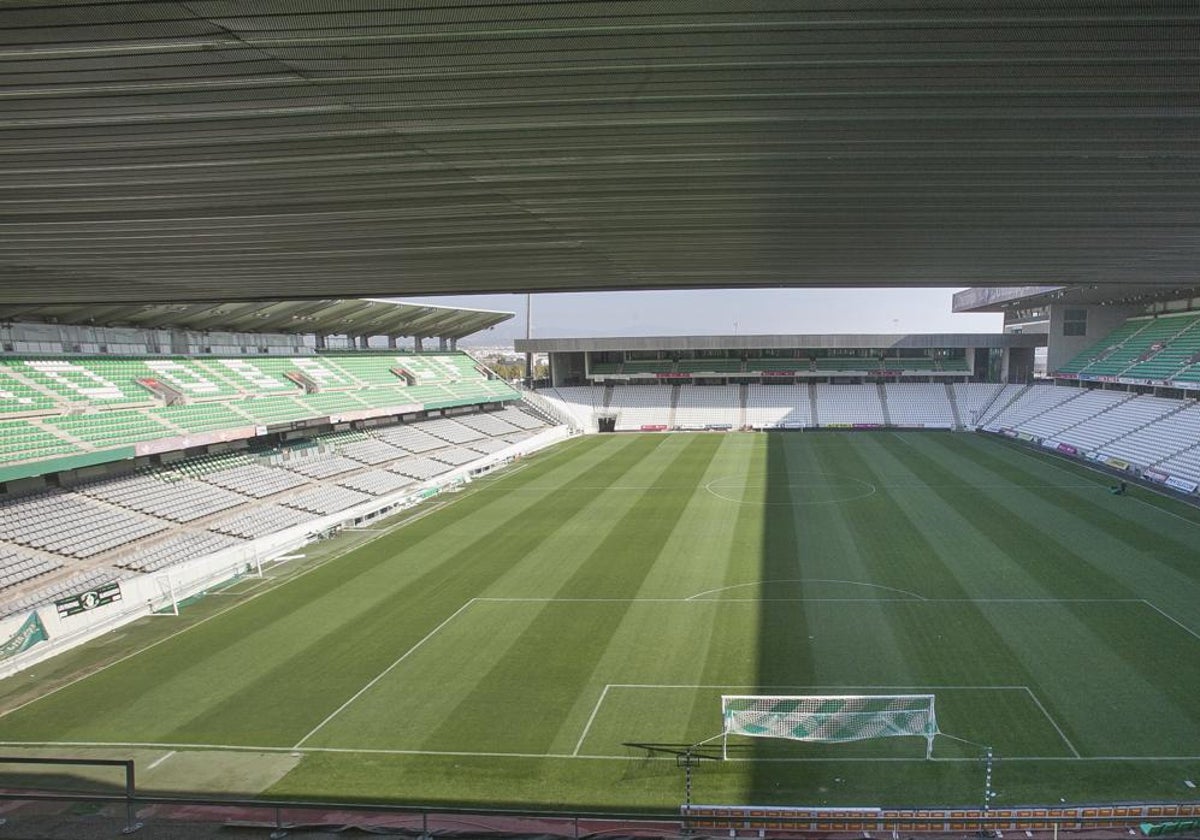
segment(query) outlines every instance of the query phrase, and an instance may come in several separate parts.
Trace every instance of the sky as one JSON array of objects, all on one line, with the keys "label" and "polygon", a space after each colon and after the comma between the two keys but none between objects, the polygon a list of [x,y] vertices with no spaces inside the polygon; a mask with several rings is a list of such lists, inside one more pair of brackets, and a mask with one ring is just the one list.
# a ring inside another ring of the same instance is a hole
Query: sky
[{"label": "sky", "polygon": [[[665,335],[1001,332],[1003,317],[998,314],[953,314],[950,301],[956,289],[782,289],[692,290],[538,294],[532,298],[534,338]],[[525,295],[480,295],[403,298],[410,301],[516,312],[518,317],[463,342],[474,344],[506,344],[525,335]]]}]

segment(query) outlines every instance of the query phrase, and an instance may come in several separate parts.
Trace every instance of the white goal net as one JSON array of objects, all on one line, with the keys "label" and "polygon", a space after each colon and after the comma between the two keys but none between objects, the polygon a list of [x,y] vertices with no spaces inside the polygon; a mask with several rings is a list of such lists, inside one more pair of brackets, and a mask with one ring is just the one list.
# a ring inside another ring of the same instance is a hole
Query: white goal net
[{"label": "white goal net", "polygon": [[814,742],[834,743],[895,736],[918,736],[927,739],[926,758],[932,757],[933,741],[937,728],[933,695],[864,695],[816,696],[722,695],[723,753],[727,757],[729,735],[777,738]]}]

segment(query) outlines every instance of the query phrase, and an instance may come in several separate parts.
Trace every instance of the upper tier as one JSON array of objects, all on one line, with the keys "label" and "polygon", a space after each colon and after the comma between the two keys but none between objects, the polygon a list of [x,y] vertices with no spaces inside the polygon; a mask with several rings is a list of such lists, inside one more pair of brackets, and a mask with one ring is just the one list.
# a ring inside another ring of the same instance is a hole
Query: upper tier
[{"label": "upper tier", "polygon": [[518,398],[518,394],[463,353],[361,353],[297,356],[225,357],[14,356],[0,359],[0,465],[35,463],[50,458],[96,455],[90,462],[105,460],[97,454],[113,449],[112,457],[127,457],[131,444],[137,454],[253,436],[277,424],[357,419]]},{"label": "upper tier", "polygon": [[1081,353],[1053,374],[1059,376],[1157,384],[1194,389],[1200,388],[1200,312],[1186,314],[1131,318],[1103,339]]}]

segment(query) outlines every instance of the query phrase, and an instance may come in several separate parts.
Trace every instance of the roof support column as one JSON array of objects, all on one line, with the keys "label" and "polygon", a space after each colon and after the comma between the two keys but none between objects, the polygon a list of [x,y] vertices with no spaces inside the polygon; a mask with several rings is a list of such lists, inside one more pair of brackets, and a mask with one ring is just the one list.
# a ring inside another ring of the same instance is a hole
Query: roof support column
[{"label": "roof support column", "polygon": [[414,352],[423,352],[423,337],[418,335],[414,336]]},{"label": "roof support column", "polygon": [[449,341],[449,348],[452,352],[457,350],[457,339],[452,337]]},{"label": "roof support column", "polygon": [[387,336],[387,343],[386,345],[388,349],[395,350],[397,346],[397,336],[391,334]]},{"label": "roof support column", "polygon": [[445,337],[439,337],[438,342],[439,340],[439,350],[444,352],[447,348],[446,339]]}]

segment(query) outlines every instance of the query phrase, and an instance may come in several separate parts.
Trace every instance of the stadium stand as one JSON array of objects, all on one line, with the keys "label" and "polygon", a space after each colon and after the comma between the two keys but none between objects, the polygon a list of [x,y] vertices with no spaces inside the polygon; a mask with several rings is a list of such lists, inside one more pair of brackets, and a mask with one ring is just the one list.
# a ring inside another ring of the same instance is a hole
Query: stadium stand
[{"label": "stadium stand", "polygon": [[87,558],[166,529],[167,525],[162,522],[60,490],[49,490],[35,495],[0,503],[0,539],[76,558]]},{"label": "stadium stand", "polygon": [[701,427],[715,425],[741,426],[741,386],[732,385],[720,386],[689,386],[680,388],[673,423],[676,428]]},{"label": "stadium stand", "polygon": [[873,384],[835,385],[820,383],[815,386],[817,402],[816,413],[821,425],[857,424],[882,425],[886,423],[879,387]]},{"label": "stadium stand", "polygon": [[983,425],[986,430],[993,431],[1008,427],[1013,428],[1057,407],[1063,403],[1079,396],[1084,392],[1077,389],[1058,387],[1050,385],[1034,385],[1021,390],[1012,400],[1001,406],[987,418]]},{"label": "stadium stand", "polygon": [[0,464],[21,463],[124,446],[147,441],[237,429],[243,438],[258,433],[255,428],[341,415],[348,411],[407,411],[518,399],[519,395],[505,383],[491,378],[472,358],[462,353],[409,354],[364,352],[321,355],[250,358],[174,357],[0,356],[0,411],[7,417],[0,429]]},{"label": "stadium stand", "polygon": [[653,385],[619,385],[614,387],[609,405],[610,410],[618,412],[616,426],[617,430],[635,430],[647,425],[668,425],[670,418],[670,398],[671,386]]},{"label": "stadium stand", "polygon": [[797,387],[789,385],[764,385],[750,384],[747,391],[746,424],[754,428],[769,428],[778,426],[805,427],[813,425],[812,411],[808,386]]},{"label": "stadium stand", "polygon": [[167,475],[162,476],[147,473],[137,476],[93,481],[71,488],[76,492],[142,513],[181,523],[190,522],[245,503],[246,497],[197,481],[185,479],[167,480]]},{"label": "stadium stand", "polygon": [[312,513],[324,515],[347,509],[370,499],[372,495],[335,485],[325,485],[310,489],[283,501],[283,505]]},{"label": "stadium stand", "polygon": [[1005,393],[1014,394],[1020,390],[1022,386],[1010,386],[993,383],[952,383],[951,387],[962,424],[966,427],[977,426],[991,407],[1002,400]]},{"label": "stadium stand", "polygon": [[201,557],[243,543],[239,538],[207,531],[179,533],[124,554],[115,564],[121,568],[143,573],[155,572],[180,562],[197,557]]},{"label": "stadium stand", "polygon": [[1113,408],[1121,403],[1131,399],[1133,395],[1125,392],[1095,390],[1079,392],[1071,399],[1059,404],[1054,412],[1045,412],[1013,425],[1015,429],[1026,432],[1041,439],[1055,439],[1066,430]]},{"label": "stadium stand", "polygon": [[889,416],[891,424],[905,426],[926,426],[950,428],[959,425],[955,416],[954,409],[945,385],[940,383],[916,383],[908,384],[886,383],[883,387]]},{"label": "stadium stand", "polygon": [[374,469],[358,473],[339,481],[340,486],[344,487],[374,496],[383,496],[397,491],[402,488],[413,484],[414,480],[407,476],[400,475],[381,469]]},{"label": "stadium stand", "polygon": [[1131,318],[1095,345],[1086,349],[1058,370],[1057,374],[1071,374],[1081,377],[1109,377],[1168,382],[1178,379],[1191,382],[1191,370],[1200,360],[1200,314],[1190,313],[1166,314],[1155,317],[1140,316]]},{"label": "stadium stand", "polygon": [[36,556],[18,549],[0,546],[0,589],[6,589],[29,581],[62,567],[63,561]]}]

